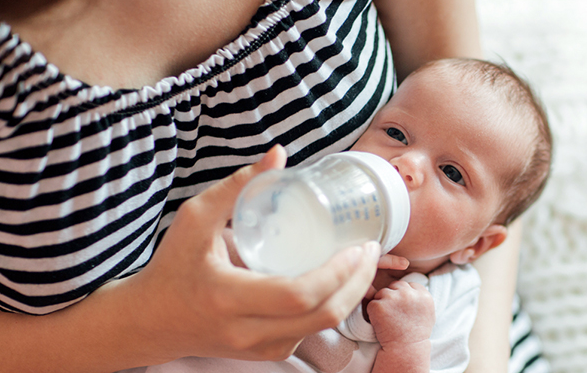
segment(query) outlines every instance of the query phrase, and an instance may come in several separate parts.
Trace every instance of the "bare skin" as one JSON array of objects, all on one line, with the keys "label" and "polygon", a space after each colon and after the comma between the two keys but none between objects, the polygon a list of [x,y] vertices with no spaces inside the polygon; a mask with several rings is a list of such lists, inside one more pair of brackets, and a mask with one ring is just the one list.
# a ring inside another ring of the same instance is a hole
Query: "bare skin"
[{"label": "bare skin", "polygon": [[474,1],[458,0],[432,1],[420,0],[404,1],[374,0],[385,31],[393,51],[398,79],[401,83],[412,71],[427,62],[436,59],[454,57],[466,57],[483,58],[481,48]]},{"label": "bare skin", "polygon": [[117,88],[139,88],[146,85],[153,85],[164,77],[175,76],[203,61],[215,51],[235,38],[248,24],[263,0],[172,0],[163,2],[154,0],[98,1],[55,0],[51,1],[25,0],[17,2],[4,2],[0,6],[0,17],[9,23],[15,32],[30,44],[34,50],[42,52],[49,61],[58,66],[62,72],[92,85],[102,85]]}]

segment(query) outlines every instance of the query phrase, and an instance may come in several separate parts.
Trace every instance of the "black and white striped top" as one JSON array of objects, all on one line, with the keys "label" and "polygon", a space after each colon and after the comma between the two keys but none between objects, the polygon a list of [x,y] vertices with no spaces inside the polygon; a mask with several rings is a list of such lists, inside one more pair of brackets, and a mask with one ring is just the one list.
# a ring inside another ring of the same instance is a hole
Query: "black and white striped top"
[{"label": "black and white striped top", "polygon": [[267,0],[242,35],[204,62],[177,77],[166,78],[154,86],[135,90],[113,90],[107,87],[91,86],[63,74],[10,31],[10,26],[0,23],[0,309],[33,314],[46,314],[76,302],[106,282],[144,267],[180,203],[242,166],[258,160],[275,142],[286,146],[289,166],[350,147],[376,112],[390,97],[395,86],[392,56],[370,1]]}]

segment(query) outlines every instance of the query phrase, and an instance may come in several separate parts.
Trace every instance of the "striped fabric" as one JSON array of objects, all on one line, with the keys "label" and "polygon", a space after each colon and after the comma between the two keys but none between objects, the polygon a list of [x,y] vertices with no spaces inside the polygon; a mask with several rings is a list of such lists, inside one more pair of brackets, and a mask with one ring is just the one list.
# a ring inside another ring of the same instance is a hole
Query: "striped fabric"
[{"label": "striped fabric", "polygon": [[511,348],[508,373],[551,373],[551,368],[549,363],[543,355],[541,342],[539,338],[533,333],[531,320],[529,316],[521,307],[519,296],[516,294],[512,307],[513,319],[510,328],[510,344]]},{"label": "striped fabric", "polygon": [[290,166],[350,147],[376,112],[390,97],[395,86],[392,57],[370,0],[342,1],[268,0],[259,10],[248,28],[233,42],[218,51],[205,62],[179,76],[166,78],[151,88],[120,90],[88,85],[62,73],[12,33],[8,25],[0,23],[0,310],[44,315],[78,301],[106,282],[133,273],[146,264],[181,202],[244,165],[258,160],[275,142],[286,146]]}]

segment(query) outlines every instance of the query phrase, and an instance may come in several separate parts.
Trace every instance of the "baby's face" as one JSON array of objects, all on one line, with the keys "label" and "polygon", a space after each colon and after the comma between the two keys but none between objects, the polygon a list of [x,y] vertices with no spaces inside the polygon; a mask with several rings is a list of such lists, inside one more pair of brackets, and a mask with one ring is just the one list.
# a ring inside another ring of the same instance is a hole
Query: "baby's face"
[{"label": "baby's face", "polygon": [[410,268],[426,273],[445,262],[451,253],[474,244],[494,219],[503,196],[499,183],[507,174],[520,169],[530,146],[530,142],[519,127],[505,121],[508,117],[489,93],[473,89],[454,77],[441,76],[433,71],[428,70],[411,77],[403,83],[394,97],[376,116],[370,126],[352,149],[376,154],[387,160],[398,169],[408,188],[411,206],[411,218],[406,234],[400,244],[390,253],[408,258],[411,263]]}]

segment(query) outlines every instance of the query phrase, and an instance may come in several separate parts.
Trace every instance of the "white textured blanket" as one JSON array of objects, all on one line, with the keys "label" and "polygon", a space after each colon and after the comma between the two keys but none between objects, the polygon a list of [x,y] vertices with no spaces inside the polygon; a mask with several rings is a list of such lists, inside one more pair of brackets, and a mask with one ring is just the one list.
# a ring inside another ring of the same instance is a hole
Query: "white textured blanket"
[{"label": "white textured blanket", "polygon": [[477,0],[484,47],[489,58],[497,61],[504,60],[516,71],[527,78],[538,91],[546,106],[555,139],[555,153],[552,177],[543,196],[525,216],[525,228],[518,286],[523,306],[532,318],[534,329],[542,340],[545,355],[550,362],[554,372],[587,372],[587,0]]}]

